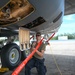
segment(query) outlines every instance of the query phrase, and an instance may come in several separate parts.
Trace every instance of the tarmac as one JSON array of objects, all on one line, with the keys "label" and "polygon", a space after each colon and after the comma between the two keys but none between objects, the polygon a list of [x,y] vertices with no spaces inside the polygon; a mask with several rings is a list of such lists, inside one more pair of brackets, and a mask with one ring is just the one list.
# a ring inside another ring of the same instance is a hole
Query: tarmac
[{"label": "tarmac", "polygon": [[[47,68],[47,72],[46,75],[75,75],[75,41],[50,41],[50,46],[47,45],[44,57],[45,57],[45,64]],[[31,71],[31,75],[38,75],[37,72],[36,68],[33,68]],[[0,75],[12,75],[10,74],[14,71],[11,71],[7,72],[3,74],[0,73]],[[19,75],[25,75],[24,72],[25,68],[24,68]]]}]

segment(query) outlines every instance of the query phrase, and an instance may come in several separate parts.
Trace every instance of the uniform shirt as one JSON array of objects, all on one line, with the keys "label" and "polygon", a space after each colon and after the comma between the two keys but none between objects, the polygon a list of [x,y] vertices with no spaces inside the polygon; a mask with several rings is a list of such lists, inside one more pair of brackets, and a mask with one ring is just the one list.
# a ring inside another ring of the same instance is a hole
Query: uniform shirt
[{"label": "uniform shirt", "polygon": [[[38,51],[42,52],[41,51],[41,50],[45,50],[46,45],[43,43],[42,43],[40,47],[39,46]],[[35,52],[34,57],[35,57],[39,59],[43,59],[43,57],[41,57],[36,53]],[[37,44],[37,42],[35,45],[36,48]],[[33,45],[33,44],[32,43],[32,45]]]}]

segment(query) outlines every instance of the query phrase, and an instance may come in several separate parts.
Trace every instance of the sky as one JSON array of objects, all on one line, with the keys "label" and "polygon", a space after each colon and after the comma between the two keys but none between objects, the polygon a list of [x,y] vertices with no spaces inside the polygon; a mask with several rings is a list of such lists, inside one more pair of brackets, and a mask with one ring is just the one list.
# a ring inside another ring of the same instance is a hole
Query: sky
[{"label": "sky", "polygon": [[71,33],[69,34],[75,33],[75,14],[71,14],[73,15],[68,15],[63,17],[63,21],[61,25],[61,26],[56,34],[58,35],[66,33]]}]

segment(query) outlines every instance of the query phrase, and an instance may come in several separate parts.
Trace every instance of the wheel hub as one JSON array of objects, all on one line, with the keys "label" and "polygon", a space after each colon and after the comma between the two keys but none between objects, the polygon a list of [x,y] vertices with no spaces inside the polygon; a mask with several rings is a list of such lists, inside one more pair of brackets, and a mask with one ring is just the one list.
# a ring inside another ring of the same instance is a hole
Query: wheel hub
[{"label": "wheel hub", "polygon": [[17,49],[15,48],[11,50],[9,55],[9,59],[12,64],[14,64],[18,61],[19,57],[19,53]]}]

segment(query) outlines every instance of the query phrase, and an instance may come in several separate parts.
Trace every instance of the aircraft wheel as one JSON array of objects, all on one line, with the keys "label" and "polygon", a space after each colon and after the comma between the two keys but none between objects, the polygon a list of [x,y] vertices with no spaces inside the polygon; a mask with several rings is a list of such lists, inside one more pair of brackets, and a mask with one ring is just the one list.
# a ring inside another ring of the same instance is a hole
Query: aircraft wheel
[{"label": "aircraft wheel", "polygon": [[6,67],[10,69],[11,70],[18,66],[19,62],[20,64],[21,57],[21,53],[20,49],[18,45],[14,43],[11,43],[6,45],[2,48],[1,53],[1,57],[2,67]]},{"label": "aircraft wheel", "polygon": [[0,56],[1,54],[1,47],[0,49]]},{"label": "aircraft wheel", "polygon": [[21,56],[22,54],[21,58],[21,62],[22,61],[26,58],[26,55],[25,50],[23,51],[21,51]]}]

